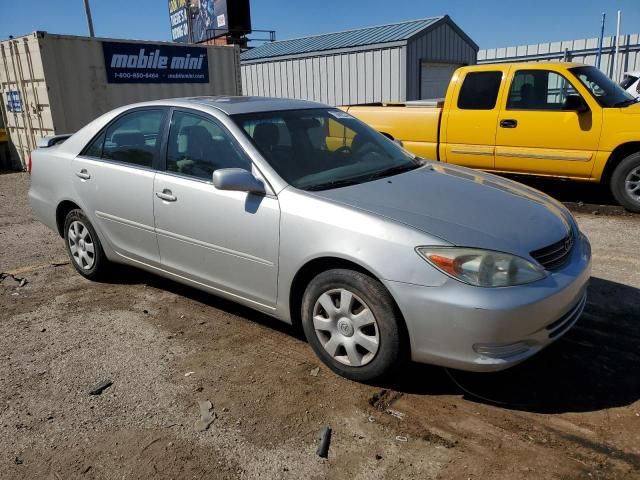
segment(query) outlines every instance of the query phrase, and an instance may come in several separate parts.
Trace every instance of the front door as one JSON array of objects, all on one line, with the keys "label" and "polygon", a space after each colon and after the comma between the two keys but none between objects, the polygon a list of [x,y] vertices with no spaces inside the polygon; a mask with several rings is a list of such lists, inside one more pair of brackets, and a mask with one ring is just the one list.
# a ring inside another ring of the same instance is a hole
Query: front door
[{"label": "front door", "polygon": [[122,115],[116,119],[92,141],[82,154],[73,160],[72,167],[74,186],[82,202],[81,206],[99,232],[102,240],[108,242],[116,253],[126,259],[144,263],[159,264],[159,255],[154,226],[153,201],[153,185],[158,158],[160,140],[166,109],[140,109]]},{"label": "front door", "polygon": [[169,133],[165,170],[157,173],[154,184],[154,206],[157,238],[163,267],[177,275],[185,275],[190,279],[229,295],[250,301],[257,307],[274,308],[276,300],[280,210],[277,198],[267,195],[262,196],[243,192],[217,190],[212,183],[212,171],[223,168],[236,168],[253,169],[251,161],[226,129],[211,117],[190,111],[174,110]]},{"label": "front door", "polygon": [[576,105],[576,95],[586,104],[594,101],[587,95],[582,95],[575,85],[558,73],[541,67],[514,70],[511,74],[508,94],[503,101],[503,107],[500,113],[496,138],[496,169],[501,171],[536,174],[547,174],[578,178],[589,178],[593,165],[600,135],[602,121],[600,108],[591,108],[586,111],[569,110],[570,105]]}]

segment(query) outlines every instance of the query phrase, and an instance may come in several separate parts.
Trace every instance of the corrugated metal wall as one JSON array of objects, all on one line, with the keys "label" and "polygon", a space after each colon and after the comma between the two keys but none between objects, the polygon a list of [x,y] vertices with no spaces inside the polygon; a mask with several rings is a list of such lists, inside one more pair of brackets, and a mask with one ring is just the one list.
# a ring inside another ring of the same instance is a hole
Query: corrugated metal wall
[{"label": "corrugated metal wall", "polygon": [[381,48],[351,52],[260,62],[247,62],[242,64],[242,91],[248,95],[269,96],[317,101],[331,105],[352,104],[385,101],[400,101],[405,99],[406,92],[405,87],[406,62],[404,46],[388,48]]},{"label": "corrugated metal wall", "polygon": [[454,63],[462,65],[476,64],[476,49],[452,27],[446,22],[437,27],[409,40],[407,47],[407,81],[406,85],[407,95],[406,100],[415,100],[420,99],[421,73],[421,66],[423,62],[433,62]]},{"label": "corrugated metal wall", "polygon": [[[140,101],[187,96],[212,95],[241,95],[239,51],[238,47],[208,46],[209,83],[137,84],[107,84],[101,41],[95,38],[66,36],[35,33],[0,43],[0,88],[4,101],[8,90],[19,90],[24,107],[22,114],[5,111],[15,169],[23,166],[30,151],[34,149],[37,138],[48,135],[74,132],[96,117],[116,107]],[[131,42],[143,45],[156,45],[163,42]]]},{"label": "corrugated metal wall", "polygon": [[[556,61],[570,61],[592,65],[596,65],[598,38],[590,38],[557,42],[549,42],[531,45],[526,45],[480,50],[478,54],[478,63],[488,63],[521,61],[525,62]],[[620,35],[619,47],[618,72],[613,71],[614,65],[615,37],[604,37],[603,42],[603,49],[601,61],[601,69],[616,81],[620,81],[622,72],[632,70],[640,70],[640,34],[635,34]]]}]

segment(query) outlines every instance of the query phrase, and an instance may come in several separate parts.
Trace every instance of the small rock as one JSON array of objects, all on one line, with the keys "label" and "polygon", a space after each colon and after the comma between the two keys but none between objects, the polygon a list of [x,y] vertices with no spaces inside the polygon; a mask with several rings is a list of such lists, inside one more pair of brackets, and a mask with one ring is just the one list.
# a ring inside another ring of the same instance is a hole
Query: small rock
[{"label": "small rock", "polygon": [[407,442],[408,440],[409,439],[405,436],[397,436],[395,437],[396,441],[403,442]]},{"label": "small rock", "polygon": [[112,385],[112,381],[108,380],[104,380],[106,381],[101,382],[96,385],[90,390],[89,391],[89,395],[99,395],[101,394],[108,388]]},{"label": "small rock", "polygon": [[195,390],[197,392],[201,392],[203,391],[203,387],[202,386],[198,386]]},{"label": "small rock", "polygon": [[600,212],[596,210],[595,210],[591,212],[593,216],[594,215],[599,215]]},{"label": "small rock", "polygon": [[19,287],[24,287],[28,282],[25,277],[20,280]]},{"label": "small rock", "polygon": [[376,454],[375,457],[376,460],[381,460],[383,458],[382,455],[378,454]]},{"label": "small rock", "polygon": [[149,313],[148,310],[144,309],[146,310],[143,310],[144,315],[145,314],[148,314]]},{"label": "small rock", "polygon": [[23,460],[21,458],[17,457],[16,456],[14,461],[16,465],[21,465],[23,464]]},{"label": "small rock", "polygon": [[369,416],[368,419],[369,422],[372,423],[376,421],[374,417],[373,416]]},{"label": "small rock", "polygon": [[316,367],[310,371],[310,375],[314,377],[318,376],[319,371],[319,367]]},{"label": "small rock", "polygon": [[227,412],[229,411],[227,407],[223,407],[222,410],[222,412]]},{"label": "small rock", "polygon": [[189,377],[193,375],[196,372],[190,371],[184,374],[185,377]]},{"label": "small rock", "polygon": [[42,328],[41,330],[41,334],[42,333],[46,332],[46,328]]},{"label": "small rock", "polygon": [[200,431],[204,431],[208,429],[211,424],[215,419],[215,415],[212,411],[213,406],[211,402],[207,400],[203,401],[198,401],[200,412],[200,419],[195,422],[196,429]]}]

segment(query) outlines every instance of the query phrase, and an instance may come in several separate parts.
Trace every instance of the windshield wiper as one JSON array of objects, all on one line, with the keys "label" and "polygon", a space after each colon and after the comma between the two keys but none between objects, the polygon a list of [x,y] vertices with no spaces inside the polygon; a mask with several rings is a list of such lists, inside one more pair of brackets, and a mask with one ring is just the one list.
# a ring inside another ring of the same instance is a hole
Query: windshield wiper
[{"label": "windshield wiper", "polygon": [[313,191],[324,190],[332,188],[337,188],[347,186],[354,185],[361,182],[359,182],[353,179],[347,179],[343,180],[337,180],[313,185],[306,187],[306,191]]},{"label": "windshield wiper", "polygon": [[625,107],[638,102],[640,98],[639,96],[638,98],[628,99],[614,104],[613,107]]},{"label": "windshield wiper", "polygon": [[392,167],[366,176],[364,180],[373,180],[395,175],[419,168],[420,165],[412,164],[405,164]]}]

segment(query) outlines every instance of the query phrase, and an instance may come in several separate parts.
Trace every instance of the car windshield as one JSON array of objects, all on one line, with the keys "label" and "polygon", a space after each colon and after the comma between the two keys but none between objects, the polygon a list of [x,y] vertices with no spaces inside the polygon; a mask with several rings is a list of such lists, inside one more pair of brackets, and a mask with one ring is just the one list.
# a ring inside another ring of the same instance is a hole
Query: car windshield
[{"label": "car windshield", "polygon": [[570,70],[590,92],[598,103],[603,107],[624,107],[636,102],[636,98],[632,95],[624,90],[617,84],[607,77],[602,71],[595,67],[589,66],[571,68]]},{"label": "car windshield", "polygon": [[280,176],[288,183],[303,190],[321,190],[357,184],[418,168],[423,162],[383,135],[375,131],[350,115],[338,109],[305,109],[236,115],[232,117]]}]

